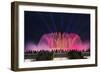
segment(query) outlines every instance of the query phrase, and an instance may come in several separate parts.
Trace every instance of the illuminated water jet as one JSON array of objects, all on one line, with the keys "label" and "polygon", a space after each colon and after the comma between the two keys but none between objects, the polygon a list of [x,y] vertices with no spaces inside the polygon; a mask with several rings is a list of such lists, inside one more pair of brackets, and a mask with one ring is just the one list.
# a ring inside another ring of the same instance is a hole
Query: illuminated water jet
[{"label": "illuminated water jet", "polygon": [[82,41],[79,35],[74,33],[67,33],[63,32],[65,33],[55,32],[53,33],[51,33],[45,34],[41,37],[39,42],[38,45],[37,45],[33,43],[28,43],[25,48],[25,51],[42,51],[40,50],[53,51],[57,50],[60,51],[58,50],[69,51],[73,51],[71,50],[80,51],[88,51],[86,50],[90,49],[90,45],[89,41]]}]

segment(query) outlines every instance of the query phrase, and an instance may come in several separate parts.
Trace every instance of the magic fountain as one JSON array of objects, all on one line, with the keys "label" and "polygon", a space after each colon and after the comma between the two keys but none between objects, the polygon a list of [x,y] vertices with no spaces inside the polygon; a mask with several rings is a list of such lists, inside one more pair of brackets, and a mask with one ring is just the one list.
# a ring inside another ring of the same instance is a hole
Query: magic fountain
[{"label": "magic fountain", "polygon": [[65,33],[57,32],[52,33],[44,34],[40,39],[39,43],[37,44],[30,42],[27,44],[26,43],[25,51],[42,51],[40,50],[49,51],[53,51],[57,50],[60,51],[58,50],[69,51],[74,51],[72,50],[77,51],[86,51],[90,49],[90,45],[89,41],[82,41],[79,35],[75,33],[67,33],[63,32]]}]

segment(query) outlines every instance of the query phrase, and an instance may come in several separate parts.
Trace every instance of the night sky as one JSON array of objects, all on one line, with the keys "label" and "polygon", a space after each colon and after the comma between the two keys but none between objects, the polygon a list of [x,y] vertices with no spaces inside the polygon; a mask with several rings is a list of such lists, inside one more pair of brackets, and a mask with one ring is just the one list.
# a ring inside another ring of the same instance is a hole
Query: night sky
[{"label": "night sky", "polygon": [[25,11],[24,14],[25,18],[24,19],[25,24],[24,29],[25,27],[24,31],[25,39],[25,43],[29,42],[30,41],[34,41],[32,42],[38,43],[38,42],[43,34],[54,32],[59,32],[74,33],[78,34],[81,38],[83,40],[90,40],[90,14],[81,14],[77,13],[79,14],[73,13],[63,13],[47,12],[37,12],[29,11]]}]

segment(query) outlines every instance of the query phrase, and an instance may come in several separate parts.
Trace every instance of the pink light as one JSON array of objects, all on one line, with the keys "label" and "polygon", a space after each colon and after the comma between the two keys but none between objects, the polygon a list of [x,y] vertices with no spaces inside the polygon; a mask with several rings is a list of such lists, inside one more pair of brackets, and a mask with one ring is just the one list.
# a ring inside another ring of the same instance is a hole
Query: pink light
[{"label": "pink light", "polygon": [[28,43],[26,46],[26,51],[30,50],[34,51],[33,50],[37,51],[44,50],[52,51],[53,50],[60,50],[69,51],[73,50],[80,51],[85,51],[89,49],[90,47],[89,43],[90,44],[89,42],[82,41],[79,35],[78,35],[74,33],[65,33],[61,34],[60,32],[54,32],[56,33],[51,33],[45,34],[41,37],[39,42],[38,45],[36,45],[33,43]]}]

